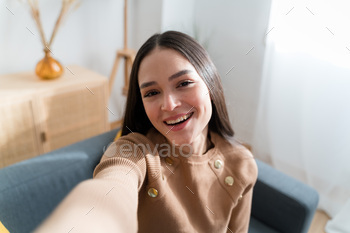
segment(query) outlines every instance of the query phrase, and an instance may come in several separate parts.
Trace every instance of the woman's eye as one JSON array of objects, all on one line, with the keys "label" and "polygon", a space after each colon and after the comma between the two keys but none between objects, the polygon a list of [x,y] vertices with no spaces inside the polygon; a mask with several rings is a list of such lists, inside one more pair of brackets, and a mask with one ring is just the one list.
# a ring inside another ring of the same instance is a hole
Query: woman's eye
[{"label": "woman's eye", "polygon": [[151,97],[159,93],[158,91],[153,90],[148,92],[143,96],[146,97]]},{"label": "woman's eye", "polygon": [[188,81],[185,81],[181,82],[178,86],[178,87],[182,87],[190,85],[190,84],[194,82]]}]

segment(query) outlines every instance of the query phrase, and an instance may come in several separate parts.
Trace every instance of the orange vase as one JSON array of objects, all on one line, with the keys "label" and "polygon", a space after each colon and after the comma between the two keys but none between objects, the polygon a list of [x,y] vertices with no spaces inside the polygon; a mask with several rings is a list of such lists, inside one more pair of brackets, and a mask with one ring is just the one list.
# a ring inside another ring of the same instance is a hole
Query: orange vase
[{"label": "orange vase", "polygon": [[35,70],[36,74],[39,78],[48,80],[53,79],[59,78],[63,73],[64,70],[61,64],[51,56],[51,52],[48,50],[44,50],[45,54],[45,57],[41,60],[38,63]]}]

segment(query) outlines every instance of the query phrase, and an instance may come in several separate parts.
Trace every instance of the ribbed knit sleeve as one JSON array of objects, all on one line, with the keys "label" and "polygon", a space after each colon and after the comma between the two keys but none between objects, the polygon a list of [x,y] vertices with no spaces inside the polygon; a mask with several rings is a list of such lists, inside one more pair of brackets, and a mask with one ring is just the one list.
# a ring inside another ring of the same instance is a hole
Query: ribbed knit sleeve
[{"label": "ribbed knit sleeve", "polygon": [[128,176],[130,173],[136,177],[138,182],[138,189],[140,189],[145,178],[147,169],[145,155],[150,154],[154,146],[152,142],[148,140],[145,136],[138,133],[132,133],[128,135],[123,137],[122,137],[115,142],[110,145],[107,150],[102,157],[100,162],[95,169],[93,177],[99,179],[115,179],[114,172],[123,167],[130,170],[126,171]]},{"label": "ribbed knit sleeve", "polygon": [[65,232],[69,233],[82,232],[102,232],[106,233],[111,232],[137,232],[138,224],[137,220],[138,194],[146,175],[146,166],[145,155],[149,153],[149,148],[153,148],[152,144],[144,135],[133,133],[121,138],[109,146],[109,147],[102,157],[100,162],[95,169],[92,179],[87,180],[77,185],[37,230],[36,232]]}]

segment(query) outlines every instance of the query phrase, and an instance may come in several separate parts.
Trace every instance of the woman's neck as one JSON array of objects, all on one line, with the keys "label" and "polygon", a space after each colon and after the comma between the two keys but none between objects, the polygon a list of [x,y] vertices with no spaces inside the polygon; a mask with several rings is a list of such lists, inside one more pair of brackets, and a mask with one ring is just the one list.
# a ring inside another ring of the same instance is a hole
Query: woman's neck
[{"label": "woman's neck", "polygon": [[[208,132],[208,126],[194,141],[191,145],[191,148],[185,147],[183,149],[185,153],[188,153],[193,152],[190,154],[199,155],[199,156],[205,154],[212,146]],[[191,150],[193,151],[188,151]]]}]

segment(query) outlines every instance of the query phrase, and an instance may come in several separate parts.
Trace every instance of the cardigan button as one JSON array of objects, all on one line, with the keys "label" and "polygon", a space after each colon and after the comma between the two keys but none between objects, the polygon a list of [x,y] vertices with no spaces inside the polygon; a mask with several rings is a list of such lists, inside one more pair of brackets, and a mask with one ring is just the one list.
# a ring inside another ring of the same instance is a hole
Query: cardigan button
[{"label": "cardigan button", "polygon": [[173,165],[173,161],[170,157],[166,157],[165,160],[166,164],[170,166]]},{"label": "cardigan button", "polygon": [[153,198],[158,196],[158,190],[154,188],[149,188],[148,190],[148,194],[150,197],[154,197]]},{"label": "cardigan button", "polygon": [[228,186],[232,186],[234,182],[234,178],[232,176],[228,176],[225,178],[225,182]]},{"label": "cardigan button", "polygon": [[216,161],[215,159],[214,166],[216,169],[220,169],[223,165],[223,162],[221,160],[217,159]]}]

